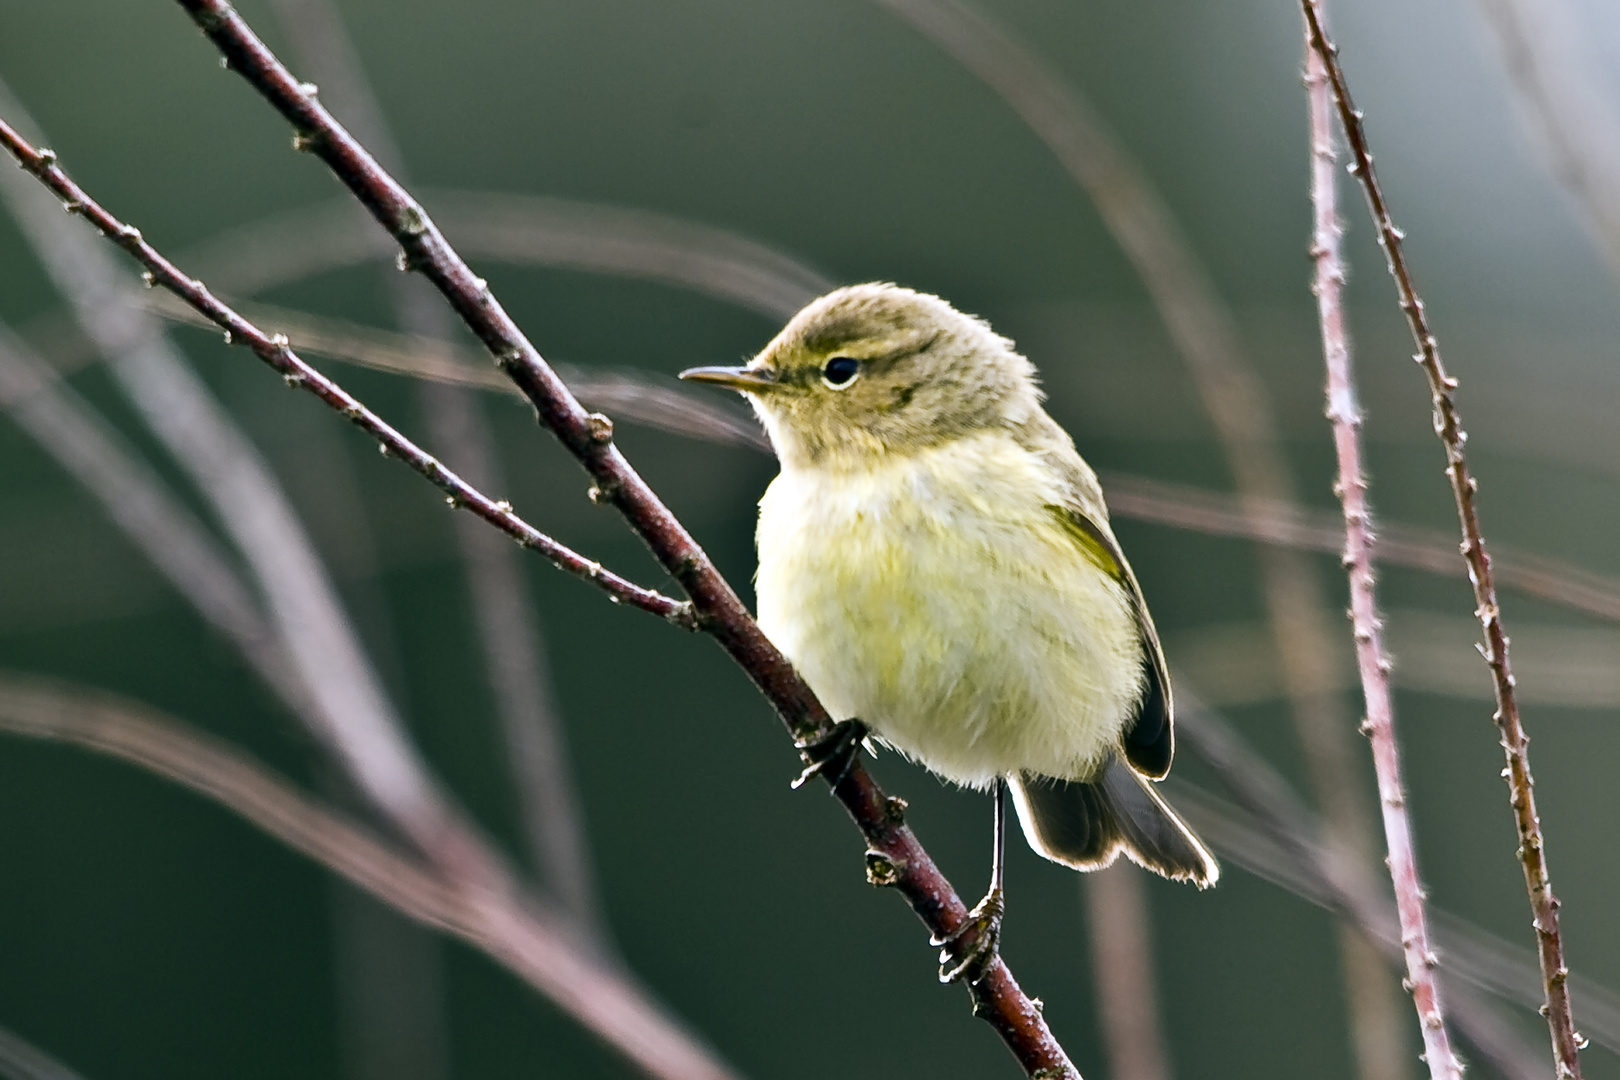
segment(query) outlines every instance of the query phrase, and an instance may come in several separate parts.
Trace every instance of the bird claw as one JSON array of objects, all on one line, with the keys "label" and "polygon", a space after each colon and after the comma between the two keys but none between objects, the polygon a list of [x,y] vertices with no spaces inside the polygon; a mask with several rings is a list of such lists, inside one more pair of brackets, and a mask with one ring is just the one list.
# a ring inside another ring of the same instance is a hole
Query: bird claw
[{"label": "bird claw", "polygon": [[808,764],[790,786],[796,791],[817,775],[826,776],[831,787],[836,787],[846,776],[870,730],[862,721],[852,718],[835,724],[828,734],[797,746]]},{"label": "bird claw", "polygon": [[[969,912],[966,918],[958,928],[945,936],[931,938],[930,945],[940,948],[939,982],[946,984],[957,982],[965,978],[971,983],[979,983],[999,956],[999,938],[1005,905],[1002,890],[993,887]],[[968,939],[968,944],[962,948],[963,939]]]}]

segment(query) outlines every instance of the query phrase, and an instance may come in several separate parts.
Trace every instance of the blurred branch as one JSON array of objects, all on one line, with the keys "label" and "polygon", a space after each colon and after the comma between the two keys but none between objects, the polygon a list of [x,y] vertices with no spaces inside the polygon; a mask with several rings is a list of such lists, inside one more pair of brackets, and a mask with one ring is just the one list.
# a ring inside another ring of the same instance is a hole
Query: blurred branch
[{"label": "blurred branch", "polygon": [[[479,858],[417,754],[365,656],[317,551],[267,463],[164,335],[160,326],[129,300],[126,278],[108,252],[65,217],[50,197],[19,172],[0,169],[0,191],[59,291],[69,300],[82,328],[112,362],[113,377],[147,426],[205,496],[241,554],[264,599],[268,617],[304,687],[299,716],[319,742],[342,763],[345,774],[394,825],[432,857],[453,861]],[[139,232],[104,217],[103,233],[136,244]],[[22,107],[0,85],[0,107],[30,127]],[[54,192],[72,210],[84,209],[71,189]]]},{"label": "blurred branch", "polygon": [[1171,1075],[1159,1009],[1148,902],[1140,868],[1122,859],[1110,867],[1084,874],[1080,885],[1086,904],[1101,1025],[1108,1057],[1110,1080],[1169,1080]]},{"label": "blurred branch", "polygon": [[[762,633],[707,556],[614,446],[606,419],[587,414],[495,299],[486,282],[474,275],[422,209],[321,106],[311,88],[294,79],[235,12],[221,0],[179,0],[233,69],[244,76],[294,127],[298,146],[318,155],[401,245],[400,265],[430,279],[534,405],[541,421],[591,474],[597,499],[615,504],[663,565],[688,591],[699,625],[729,652],[771,702],[808,761],[815,741],[831,735],[834,723],[797,673]],[[966,922],[967,908],[902,820],[901,804],[887,798],[858,761],[846,773],[829,778],[833,790],[864,835],[871,880],[898,888],[934,938],[947,939]],[[1028,1074],[1048,1080],[1079,1075],[1037,1009],[1016,983],[1000,958],[969,988],[977,1014],[992,1025]],[[280,342],[264,358],[291,369],[290,351]],[[126,247],[148,254],[143,244],[125,239]],[[197,286],[193,298],[212,300]]]},{"label": "blurred branch", "polygon": [[0,1076],[8,1080],[84,1080],[81,1075],[8,1030],[0,1029]]},{"label": "blurred branch", "polygon": [[[1243,538],[1262,544],[1339,555],[1343,548],[1342,516],[1288,500],[1250,498],[1124,473],[1102,473],[1111,515],[1216,536]],[[506,393],[517,392],[499,373],[478,363],[482,355],[468,348],[268,305],[237,305],[252,321],[281,327],[301,350],[376,370]],[[617,372],[556,365],[555,369],[584,405],[616,412],[626,420],[684,436],[769,452],[769,445],[757,423],[741,410],[725,408],[671,380],[629,369]],[[1620,622],[1620,580],[1558,560],[1498,545],[1491,559],[1500,584],[1611,621]],[[1410,568],[1444,576],[1466,576],[1466,565],[1459,565],[1456,543],[1440,531],[1381,521],[1373,555],[1377,564]],[[155,312],[176,322],[212,328],[214,323],[167,294],[153,294],[149,304]]]},{"label": "blurred branch", "polygon": [[[514,548],[469,516],[456,516],[456,534],[487,673],[493,693],[534,869],[581,933],[605,955],[611,952],[608,932],[597,903],[595,883],[562,728],[551,692],[538,618]],[[317,81],[326,86],[326,99],[352,111],[350,125],[394,171],[403,169],[403,158],[336,7],[328,0],[272,0],[277,19]],[[422,382],[418,395],[434,443],[476,487],[496,491],[505,485],[497,453],[477,399],[466,388]],[[454,319],[425,282],[385,271],[397,323],[427,340],[448,341],[455,330]]]},{"label": "blurred branch", "polygon": [[[445,384],[522,396],[512,383],[487,363],[487,353],[423,335],[390,332],[346,321],[252,302],[232,305],[255,324],[277,326],[301,353],[320,355],[371,369]],[[614,413],[618,418],[689,437],[770,452],[769,443],[758,423],[747,413],[691,392],[675,381],[632,370],[616,371],[557,364],[553,368],[585,406]],[[171,321],[212,329],[215,323],[167,293],[153,293],[147,302],[154,312]]]},{"label": "blurred branch", "polygon": [[98,501],[104,511],[203,618],[233,644],[256,673],[285,700],[303,703],[307,692],[254,597],[208,531],[158,477],[88,405],[56,377],[56,373],[5,326],[0,323],[0,406]]},{"label": "blurred branch", "polygon": [[[1267,500],[1240,501],[1231,495],[1125,474],[1103,474],[1110,510],[1115,516],[1153,522],[1213,535],[1240,537],[1266,544],[1294,547],[1337,555],[1343,550],[1343,519],[1337,514],[1309,509],[1297,503]],[[1620,581],[1549,557],[1498,547],[1491,560],[1499,581],[1529,594],[1612,621],[1620,621]],[[1466,576],[1466,565],[1459,565],[1457,543],[1437,531],[1381,521],[1373,556],[1378,564],[1407,567],[1445,576]]]},{"label": "blurred branch", "polygon": [[[1174,781],[1174,795],[1192,823],[1221,852],[1252,871],[1331,911],[1345,924],[1357,927],[1367,941],[1377,945],[1391,966],[1398,970],[1406,964],[1392,902],[1378,898],[1365,868],[1325,843],[1315,817],[1270,765],[1251,749],[1224,720],[1207,708],[1178,680],[1178,712],[1183,744],[1208,763],[1245,809],[1247,816],[1184,781]],[[1464,1039],[1503,1076],[1513,1080],[1540,1080],[1542,1066],[1527,1067],[1528,1053],[1477,1000],[1450,991],[1451,1019]],[[1457,964],[1447,969],[1462,975]]]},{"label": "blurred branch", "polygon": [[486,954],[547,997],[649,1074],[666,1080],[737,1080],[737,1075],[707,1047],[680,1029],[640,988],[602,964],[572,939],[569,929],[552,916],[525,904],[511,879],[501,876],[469,881],[402,854],[353,821],[302,792],[232,748],[146,709],[105,696],[0,674],[0,729],[29,737],[69,743],[137,765],[223,804],[261,829],[413,919],[456,936]]},{"label": "blurred branch", "polygon": [[[1104,224],[1137,271],[1186,365],[1212,422],[1244,507],[1260,501],[1292,501],[1294,485],[1288,460],[1280,447],[1274,410],[1264,382],[1245,358],[1234,321],[1205,268],[1146,174],[1088,101],[999,24],[957,0],[876,0],[923,33],[985,83],[1024,121],[1092,200]],[[1344,704],[1334,690],[1336,656],[1328,600],[1311,561],[1289,550],[1270,548],[1259,551],[1261,584],[1293,718],[1314,790],[1339,843],[1369,862],[1375,848]],[[1397,1041],[1400,1021],[1392,989],[1357,942],[1343,937],[1340,943],[1359,1073],[1364,1080],[1392,1080],[1410,1071],[1382,1050]]]},{"label": "blurred branch", "polygon": [[[1185,817],[1223,858],[1327,911],[1347,926],[1354,926],[1377,951],[1378,959],[1395,973],[1405,966],[1392,902],[1352,899],[1323,877],[1320,868],[1335,859],[1323,844],[1313,814],[1296,801],[1301,818],[1282,825],[1298,835],[1298,843],[1285,845],[1275,839],[1275,825],[1186,781],[1174,781],[1172,794]],[[1521,970],[1513,967],[1507,945],[1496,941],[1510,970],[1528,975],[1536,988],[1532,999],[1526,999],[1515,989],[1480,980],[1458,963],[1446,942],[1456,940],[1436,930],[1447,964],[1442,973],[1450,1020],[1459,1038],[1468,1046],[1475,1060],[1506,1080],[1546,1080],[1543,1054],[1514,1032],[1512,1022],[1469,987],[1483,985],[1492,996],[1512,1000],[1531,1009],[1541,1000],[1535,958],[1526,956]],[[1300,843],[1314,849],[1316,862],[1301,861],[1296,852]],[[1402,1053],[1406,1042],[1404,1038],[1390,1052]],[[1308,833],[1299,826],[1311,822]]]},{"label": "blurred branch", "polygon": [[1554,175],[1573,195],[1592,230],[1612,274],[1620,281],[1620,119],[1596,72],[1582,55],[1575,14],[1561,0],[1479,0],[1479,5],[1495,35],[1509,75],[1527,111],[1532,134],[1549,157]]},{"label": "blurred branch", "polygon": [[1376,174],[1361,115],[1352,102],[1335,46],[1327,39],[1319,0],[1301,0],[1311,48],[1324,65],[1352,156],[1352,171],[1361,183],[1394,280],[1399,301],[1419,350],[1415,358],[1428,378],[1434,409],[1434,427],[1444,449],[1463,536],[1462,553],[1467,562],[1485,642],[1482,652],[1491,674],[1497,705],[1495,716],[1507,760],[1506,774],[1519,840],[1518,852],[1528,889],[1546,994],[1547,1018],[1559,1080],[1581,1076],[1578,1051],[1582,1038],[1574,1028],[1556,897],[1552,891],[1528,758],[1526,736],[1520,719],[1508,653],[1508,638],[1502,624],[1491,565],[1477,515],[1477,483],[1465,458],[1465,436],[1455,402],[1456,380],[1448,374],[1404,254],[1401,231],[1394,225]]},{"label": "blurred branch", "polygon": [[[429,189],[421,197],[434,206],[436,222],[467,254],[511,264],[609,274],[675,286],[734,303],[778,323],[836,283],[796,259],[735,233],[648,211],[549,197]],[[289,211],[227,232],[182,254],[185,261],[224,292],[250,296],[339,267],[392,259],[398,249],[351,200]]]},{"label": "blurred branch", "polygon": [[[1178,807],[1224,857],[1357,925],[1382,948],[1392,965],[1405,966],[1394,904],[1370,888],[1362,869],[1348,865],[1323,842],[1317,820],[1275,769],[1248,744],[1230,724],[1185,689],[1185,680],[1178,679],[1178,692],[1184,699],[1184,744],[1210,766],[1243,807],[1232,806],[1186,781],[1171,781]],[[1545,1001],[1536,956],[1461,919],[1435,909],[1434,929],[1453,1021],[1460,1035],[1474,1044],[1482,1037],[1459,998],[1456,979],[1534,1011]],[[1620,1053],[1620,994],[1572,972],[1570,978],[1581,994],[1594,1040]],[[1525,1076],[1544,1077],[1545,1062],[1537,1052]]]},{"label": "blurred branch", "polygon": [[1338,157],[1333,146],[1330,96],[1323,62],[1307,41],[1306,84],[1310,117],[1309,141],[1313,227],[1311,253],[1314,264],[1313,291],[1316,297],[1326,370],[1327,409],[1337,457],[1336,492],[1342,504],[1345,529],[1344,564],[1348,575],[1355,646],[1366,712],[1362,729],[1372,743],[1388,856],[1387,866],[1393,883],[1407,980],[1421,1023],[1426,1063],[1434,1080],[1459,1080],[1462,1070],[1447,1033],[1435,952],[1431,951],[1424,890],[1420,882],[1395,733],[1392,695],[1388,675],[1391,665],[1384,649],[1371,555],[1373,540],[1361,454],[1361,412],[1357,401],[1342,296],[1345,274],[1339,244],[1341,233],[1334,184]]}]

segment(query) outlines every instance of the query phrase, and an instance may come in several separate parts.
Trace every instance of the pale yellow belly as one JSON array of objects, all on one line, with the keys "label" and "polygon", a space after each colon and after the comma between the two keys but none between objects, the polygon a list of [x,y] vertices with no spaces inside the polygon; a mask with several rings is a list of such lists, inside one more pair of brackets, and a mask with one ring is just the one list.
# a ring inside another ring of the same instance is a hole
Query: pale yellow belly
[{"label": "pale yellow belly", "polygon": [[1020,769],[1063,778],[1085,778],[1114,746],[1141,693],[1142,646],[1124,589],[1089,560],[1049,508],[1052,497],[1034,463],[1005,448],[975,448],[898,462],[860,478],[798,470],[777,478],[760,505],[759,622],[836,716],[862,718],[887,742],[950,780],[977,787]]}]

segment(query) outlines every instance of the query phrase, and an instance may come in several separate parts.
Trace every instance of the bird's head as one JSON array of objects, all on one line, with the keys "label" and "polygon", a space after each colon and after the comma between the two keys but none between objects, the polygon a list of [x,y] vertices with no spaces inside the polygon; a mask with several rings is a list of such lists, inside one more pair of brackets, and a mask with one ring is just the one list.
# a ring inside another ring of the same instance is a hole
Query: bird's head
[{"label": "bird's head", "polygon": [[682,372],[681,378],[729,387],[745,394],[760,416],[782,461],[790,464],[815,463],[834,467],[872,462],[874,455],[910,453],[992,428],[1024,423],[1038,409],[1041,398],[1032,364],[983,321],[960,312],[940,298],[890,284],[871,284],[843,287],[808,304],[749,364],[739,367],[699,367]]}]

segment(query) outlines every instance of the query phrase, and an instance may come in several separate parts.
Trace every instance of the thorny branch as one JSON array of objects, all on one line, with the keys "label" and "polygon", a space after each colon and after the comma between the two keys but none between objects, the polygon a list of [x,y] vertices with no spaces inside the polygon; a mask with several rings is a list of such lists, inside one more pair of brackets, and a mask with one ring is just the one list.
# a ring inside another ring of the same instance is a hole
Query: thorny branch
[{"label": "thorny branch", "polygon": [[1405,315],[1419,351],[1415,358],[1428,378],[1434,410],[1434,426],[1444,448],[1463,539],[1460,548],[1468,567],[1486,643],[1481,651],[1490,670],[1497,706],[1495,716],[1507,762],[1505,770],[1519,840],[1518,853],[1528,889],[1546,995],[1547,1018],[1559,1080],[1580,1080],[1578,1051],[1583,1040],[1574,1027],[1558,914],[1559,902],[1552,890],[1528,758],[1528,739],[1521,723],[1493,575],[1476,508],[1477,485],[1463,452],[1466,440],[1455,401],[1456,380],[1448,374],[1404,254],[1402,233],[1394,224],[1376,174],[1360,112],[1354,107],[1336,48],[1326,35],[1320,0],[1301,0],[1311,48],[1324,65],[1352,156],[1351,170],[1361,183]]},{"label": "thorny branch", "polygon": [[1418,877],[1415,849],[1402,778],[1389,679],[1390,664],[1383,647],[1382,623],[1377,610],[1366,480],[1361,465],[1361,415],[1356,398],[1342,297],[1345,274],[1339,246],[1341,231],[1335,192],[1336,155],[1333,147],[1327,77],[1319,56],[1307,51],[1306,84],[1309,103],[1314,280],[1326,370],[1327,415],[1331,423],[1338,464],[1335,491],[1342,503],[1345,531],[1344,564],[1348,574],[1356,657],[1367,711],[1363,729],[1372,744],[1390,872],[1394,888],[1408,986],[1419,1015],[1428,1069],[1434,1080],[1459,1080],[1462,1071],[1446,1030],[1436,956],[1431,947],[1423,888]]}]

